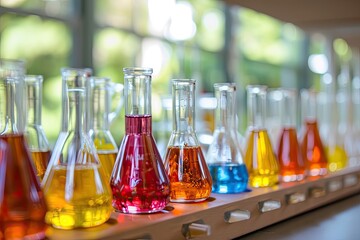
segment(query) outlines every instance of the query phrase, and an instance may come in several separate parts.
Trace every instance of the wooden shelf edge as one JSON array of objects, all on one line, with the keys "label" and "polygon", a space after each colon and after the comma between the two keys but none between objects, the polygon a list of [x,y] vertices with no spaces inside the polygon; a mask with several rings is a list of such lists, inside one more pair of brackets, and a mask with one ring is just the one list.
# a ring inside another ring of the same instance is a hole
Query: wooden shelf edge
[{"label": "wooden shelf edge", "polygon": [[[298,183],[284,183],[272,188],[268,188],[254,189],[250,192],[238,194],[212,194],[211,198],[205,202],[189,204],[170,203],[167,211],[161,213],[136,215],[132,214],[113,213],[109,221],[102,225],[97,227],[86,229],[60,230],[49,227],[47,231],[47,237],[50,239],[185,239],[182,232],[184,226],[194,222],[201,222],[211,229],[210,235],[195,239],[229,239],[241,236],[308,211],[360,192],[360,166],[348,168],[343,170],[318,179],[308,179]],[[250,219],[237,222],[229,223],[224,220],[224,214],[235,210],[246,210],[250,215]],[[260,212],[262,206],[273,208],[275,202],[275,209],[279,203],[282,207],[266,212]],[[291,196],[298,196],[300,202],[291,204],[289,202],[289,195],[297,193]],[[302,197],[306,197],[304,201],[300,201]]]}]

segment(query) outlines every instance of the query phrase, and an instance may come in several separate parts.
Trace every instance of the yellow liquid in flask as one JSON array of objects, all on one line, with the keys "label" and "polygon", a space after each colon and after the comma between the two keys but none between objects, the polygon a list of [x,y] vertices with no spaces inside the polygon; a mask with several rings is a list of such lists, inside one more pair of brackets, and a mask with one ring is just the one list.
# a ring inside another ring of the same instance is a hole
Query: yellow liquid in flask
[{"label": "yellow liquid in flask", "polygon": [[112,211],[111,203],[112,199],[111,191],[109,185],[105,179],[100,165],[96,164],[89,164],[85,165],[75,165],[73,175],[67,174],[67,166],[62,165],[54,166],[51,170],[48,183],[44,187],[49,210],[48,211],[45,218],[45,222],[57,228],[64,229],[71,229],[81,227],[90,227],[99,225],[108,220]]},{"label": "yellow liquid in flask", "polygon": [[267,187],[272,186],[277,184],[279,180],[279,165],[277,159],[275,155],[267,132],[264,128],[260,130],[251,130],[248,140],[245,157],[245,163],[247,167],[249,175],[249,182],[250,186],[255,187]]}]

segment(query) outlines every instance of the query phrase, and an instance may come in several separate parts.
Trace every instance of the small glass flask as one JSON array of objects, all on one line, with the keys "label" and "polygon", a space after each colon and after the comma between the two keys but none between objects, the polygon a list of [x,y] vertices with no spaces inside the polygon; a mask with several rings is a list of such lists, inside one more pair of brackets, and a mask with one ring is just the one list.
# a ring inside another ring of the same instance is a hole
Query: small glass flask
[{"label": "small glass flask", "polygon": [[166,172],[170,180],[170,201],[175,202],[197,202],[205,200],[210,196],[212,188],[212,179],[203,154],[202,149],[196,135],[194,122],[195,118],[195,80],[191,79],[177,79],[172,80],[173,114],[173,130],[169,140],[165,160],[165,166]]},{"label": "small glass flask", "polygon": [[24,136],[24,119],[25,119],[23,106],[24,98],[24,87],[23,89],[25,71],[24,62],[15,60],[10,60],[0,59],[0,109],[1,113],[0,148],[0,239],[45,239],[45,231],[46,229],[45,216],[47,209],[46,203],[36,174],[36,170],[31,159]]},{"label": "small glass flask", "polygon": [[111,202],[112,198],[110,189],[103,166],[100,163],[94,144],[87,133],[85,126],[85,100],[88,94],[90,81],[87,69],[76,69],[62,68],[63,106],[63,118],[61,131],[55,144],[42,184],[43,189],[48,205],[49,209],[46,215],[46,222],[56,228],[64,229],[68,229],[97,226],[108,220],[112,211]]},{"label": "small glass flask", "polygon": [[209,147],[206,155],[206,159],[213,181],[212,192],[219,193],[238,193],[243,192],[247,189],[248,179],[248,173],[243,158],[243,154],[237,137],[236,124],[235,126],[236,116],[235,106],[236,102],[236,85],[233,83],[216,83],[214,86],[217,103],[215,111],[215,129],[213,135],[213,140]]},{"label": "small glass flask", "polygon": [[266,107],[266,101],[267,87],[262,85],[248,85],[247,89],[248,123],[247,144],[245,156],[245,163],[247,167],[249,175],[249,182],[252,187],[269,187],[277,184],[279,179],[279,165],[275,154],[265,125]]},{"label": "small glass flask", "polygon": [[25,92],[26,124],[24,133],[28,147],[30,151],[33,161],[37,171],[37,175],[41,181],[45,173],[48,163],[50,159],[51,153],[50,147],[43,128],[41,120],[42,96],[43,77],[40,75],[25,75]]},{"label": "small glass flask", "polygon": [[317,119],[317,97],[318,93],[312,90],[303,89],[301,92],[301,111],[302,115],[303,127],[301,131],[301,149],[304,159],[307,172],[309,176],[319,176],[327,174],[327,157],[325,151],[319,131]]},{"label": "small glass flask", "polygon": [[[110,125],[110,120],[111,114],[116,114],[111,112],[111,100],[114,93],[114,89],[120,89],[115,87],[115,83],[111,82],[110,78],[98,77],[91,77],[91,82],[90,95],[89,106],[90,108],[89,113],[90,117],[88,126],[88,130],[89,134],[95,145],[101,163],[105,171],[107,180],[110,181],[110,178],[116,158],[118,152],[118,148],[116,143],[109,129]],[[123,85],[121,84],[121,92],[123,89]],[[120,110],[121,106],[118,106],[117,109]],[[122,100],[118,103],[122,105]]]},{"label": "small glass flask", "polygon": [[117,210],[126,213],[151,213],[160,211],[165,208],[169,201],[169,195],[170,191],[169,184],[169,180],[165,172],[163,162],[155,142],[152,132],[151,97],[151,82],[152,68],[124,68],[124,89],[125,111],[125,135],[121,143],[120,147],[111,177],[110,183],[113,195],[113,207]]},{"label": "small glass flask", "polygon": [[277,149],[277,156],[279,161],[280,167],[280,177],[282,182],[287,182],[300,181],[304,179],[306,174],[306,169],[298,139],[297,131],[296,127],[297,107],[297,94],[296,90],[281,88],[283,89],[279,89],[282,96],[280,102],[281,109],[279,118],[282,128],[279,138],[279,143]]}]

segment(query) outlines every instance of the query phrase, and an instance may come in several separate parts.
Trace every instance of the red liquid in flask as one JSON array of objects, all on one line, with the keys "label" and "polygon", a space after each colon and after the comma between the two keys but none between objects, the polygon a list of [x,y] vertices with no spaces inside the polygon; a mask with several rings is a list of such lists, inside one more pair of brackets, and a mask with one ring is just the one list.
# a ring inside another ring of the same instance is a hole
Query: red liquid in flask
[{"label": "red liquid in flask", "polygon": [[280,165],[280,172],[281,178],[283,182],[300,181],[304,179],[305,175],[305,165],[303,159],[302,154],[297,138],[296,128],[283,128],[281,136],[277,154]]},{"label": "red liquid in flask", "polygon": [[165,173],[161,158],[151,132],[151,115],[135,116],[125,116],[126,134],[121,145],[120,152],[117,158],[112,175],[110,183],[113,194],[113,207],[116,209],[125,213],[148,213],[160,211],[168,204],[170,191],[169,186],[169,181]]},{"label": "red liquid in flask", "polygon": [[306,131],[301,144],[302,151],[305,161],[309,176],[327,175],[327,160],[324,148],[321,140],[316,121],[306,121]]},{"label": "red liquid in flask", "polygon": [[0,165],[0,239],[45,239],[45,232],[46,228],[45,219],[47,208],[39,182],[35,173],[35,170],[30,158],[30,154],[25,146],[25,141],[23,135],[19,134],[9,134],[0,136],[0,148],[3,139],[8,147],[7,152],[0,153]]}]

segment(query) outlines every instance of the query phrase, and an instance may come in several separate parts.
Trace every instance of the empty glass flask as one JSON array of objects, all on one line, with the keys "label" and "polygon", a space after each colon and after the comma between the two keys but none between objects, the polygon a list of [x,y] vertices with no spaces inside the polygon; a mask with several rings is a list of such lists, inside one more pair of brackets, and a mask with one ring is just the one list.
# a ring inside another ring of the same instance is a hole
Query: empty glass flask
[{"label": "empty glass flask", "polygon": [[110,181],[113,195],[113,207],[120,212],[129,213],[147,213],[158,212],[165,208],[169,201],[169,195],[170,191],[169,184],[169,180],[165,172],[163,162],[155,142],[152,132],[151,97],[151,82],[152,68],[124,68],[124,89],[125,111],[125,135],[121,143]]},{"label": "empty glass flask", "polygon": [[210,196],[212,188],[212,179],[208,168],[200,145],[196,135],[194,120],[195,120],[195,80],[189,79],[176,79],[172,81],[173,130],[169,140],[165,160],[165,166],[166,172],[170,180],[170,201],[175,202],[196,202],[205,200]]},{"label": "empty glass flask", "polygon": [[90,227],[99,225],[108,220],[112,211],[111,203],[112,199],[111,191],[105,173],[104,168],[101,164],[93,142],[87,133],[85,127],[86,117],[85,110],[86,106],[85,101],[89,92],[90,79],[88,78],[89,70],[83,69],[74,69],[64,68],[62,71],[62,80],[63,94],[62,98],[63,106],[63,118],[61,131],[55,144],[48,167],[42,182],[43,189],[48,205],[49,210],[46,214],[46,222],[56,228],[65,229],[70,229],[82,227]]},{"label": "empty glass flask", "polygon": [[213,135],[213,140],[209,147],[206,155],[206,159],[213,181],[212,192],[219,193],[236,193],[243,192],[247,189],[248,179],[248,173],[244,163],[243,154],[237,136],[237,132],[235,123],[236,119],[236,113],[235,109],[236,99],[236,85],[232,83],[214,83],[215,96],[217,100],[215,112],[215,129]]}]

